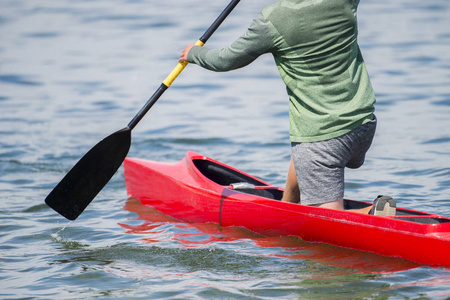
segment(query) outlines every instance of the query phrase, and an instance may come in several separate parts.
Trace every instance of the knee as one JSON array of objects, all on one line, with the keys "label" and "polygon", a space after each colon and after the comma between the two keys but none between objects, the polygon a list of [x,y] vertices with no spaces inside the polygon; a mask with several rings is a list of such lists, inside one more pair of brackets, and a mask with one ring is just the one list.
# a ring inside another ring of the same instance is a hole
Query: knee
[{"label": "knee", "polygon": [[363,158],[359,160],[353,160],[349,161],[346,165],[346,167],[351,169],[355,169],[359,168],[364,164],[365,158]]}]

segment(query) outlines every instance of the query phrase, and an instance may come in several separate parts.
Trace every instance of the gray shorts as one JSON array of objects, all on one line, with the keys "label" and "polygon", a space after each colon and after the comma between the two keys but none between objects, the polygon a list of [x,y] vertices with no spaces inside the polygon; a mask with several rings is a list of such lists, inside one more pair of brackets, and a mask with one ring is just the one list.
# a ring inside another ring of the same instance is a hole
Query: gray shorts
[{"label": "gray shorts", "polygon": [[352,168],[358,168],[363,165],[366,153],[370,147],[375,133],[376,125],[375,115],[373,120],[361,126],[342,136],[328,140],[318,142],[306,143],[292,143],[292,153],[299,187],[301,196],[300,204],[309,205],[320,204],[339,200],[344,197],[344,171],[345,167]]}]

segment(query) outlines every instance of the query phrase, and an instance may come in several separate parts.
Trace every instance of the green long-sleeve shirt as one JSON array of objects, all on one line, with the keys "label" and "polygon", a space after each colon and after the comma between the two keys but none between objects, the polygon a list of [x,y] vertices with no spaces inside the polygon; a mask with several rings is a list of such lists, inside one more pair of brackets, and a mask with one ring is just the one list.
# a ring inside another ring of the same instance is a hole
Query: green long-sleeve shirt
[{"label": "green long-sleeve shirt", "polygon": [[281,76],[286,85],[289,97],[290,137],[291,142],[312,142],[325,140],[340,136],[373,119],[375,97],[357,41],[357,26],[356,13],[359,0],[282,0],[263,9],[245,33],[228,47],[214,50],[200,47],[193,47],[188,54],[188,61],[210,70],[219,71],[227,71],[246,66],[264,53],[272,53]]}]

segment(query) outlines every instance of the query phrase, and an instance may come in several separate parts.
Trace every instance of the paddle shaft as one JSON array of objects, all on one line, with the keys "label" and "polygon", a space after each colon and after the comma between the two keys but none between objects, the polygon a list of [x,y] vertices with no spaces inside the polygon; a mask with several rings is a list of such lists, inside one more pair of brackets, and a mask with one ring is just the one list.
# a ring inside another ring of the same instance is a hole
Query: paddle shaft
[{"label": "paddle shaft", "polygon": [[[126,126],[132,130],[140,121],[151,108],[163,94],[171,85],[173,82],[184,69],[188,64],[188,62],[181,62],[176,66],[146,103],[130,122],[130,123]],[[221,24],[231,12],[240,1],[241,0],[232,0],[212,24],[194,45],[203,46],[215,31]]]}]

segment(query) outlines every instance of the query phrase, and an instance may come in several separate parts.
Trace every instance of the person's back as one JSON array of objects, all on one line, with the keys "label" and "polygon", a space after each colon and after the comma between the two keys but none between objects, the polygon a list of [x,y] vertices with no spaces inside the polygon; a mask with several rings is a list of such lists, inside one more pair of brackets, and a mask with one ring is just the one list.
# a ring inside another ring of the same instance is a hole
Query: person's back
[{"label": "person's back", "polygon": [[357,42],[357,30],[356,11],[358,2],[350,0],[283,0],[265,8],[262,13],[274,42],[274,47],[271,51],[274,55],[279,71],[287,86],[287,90],[290,98],[291,141],[296,142],[313,142],[333,138],[346,133],[371,120],[375,98],[364,63],[361,56]]}]

